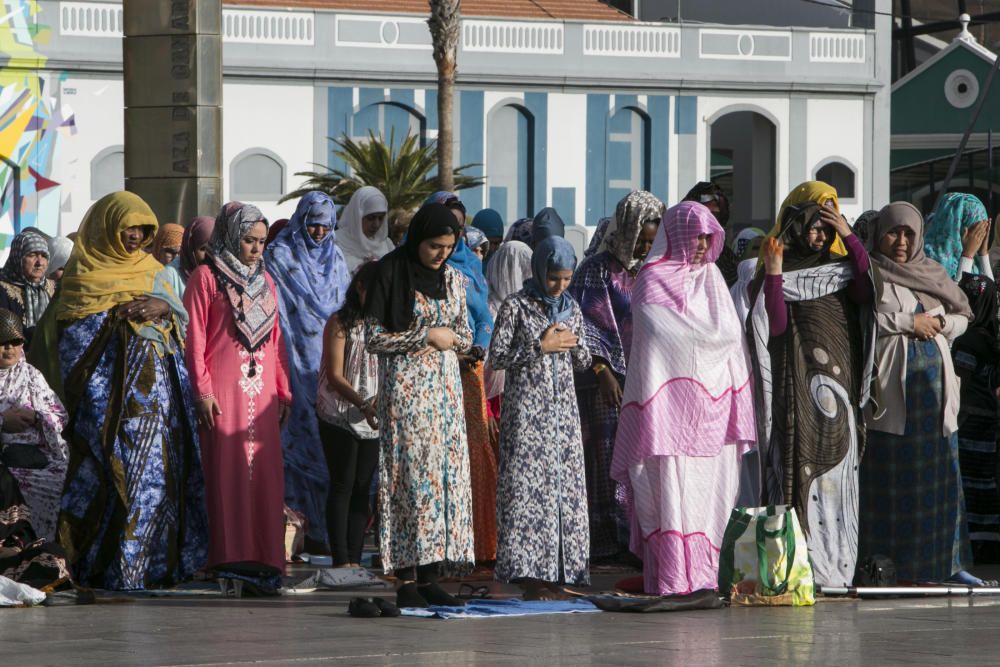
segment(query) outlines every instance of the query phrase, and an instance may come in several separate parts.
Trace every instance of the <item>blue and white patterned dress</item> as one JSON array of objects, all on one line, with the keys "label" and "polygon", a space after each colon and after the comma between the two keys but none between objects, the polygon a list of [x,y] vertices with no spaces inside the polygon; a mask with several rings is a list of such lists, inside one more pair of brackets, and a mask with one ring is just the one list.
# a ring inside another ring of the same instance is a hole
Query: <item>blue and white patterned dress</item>
[{"label": "blue and white patterned dress", "polygon": [[70,416],[66,431],[70,447],[70,465],[60,515],[59,538],[71,562],[75,576],[80,584],[116,590],[138,590],[167,585],[190,578],[207,558],[207,529],[201,461],[188,376],[180,346],[170,352],[135,334],[125,320],[117,320],[113,310],[70,321],[61,332],[58,351],[67,392],[67,406]]},{"label": "blue and white patterned dress", "polygon": [[592,356],[583,344],[583,316],[576,302],[566,323],[582,342],[570,352],[543,354],[539,342],[550,321],[539,305],[522,290],[506,299],[497,315],[489,355],[490,365],[506,371],[504,398],[501,414],[499,477],[497,496],[498,544],[496,578],[504,582],[527,578],[581,585],[589,584],[589,529],[585,470],[580,421],[572,371],[590,366]]}]

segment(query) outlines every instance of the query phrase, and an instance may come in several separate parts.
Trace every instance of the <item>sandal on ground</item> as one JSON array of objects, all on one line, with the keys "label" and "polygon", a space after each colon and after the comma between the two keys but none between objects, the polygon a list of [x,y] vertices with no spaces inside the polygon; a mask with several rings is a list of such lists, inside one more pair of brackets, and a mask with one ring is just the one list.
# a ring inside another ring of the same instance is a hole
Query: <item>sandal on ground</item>
[{"label": "sandal on ground", "polygon": [[480,600],[491,599],[490,589],[488,585],[473,586],[472,584],[464,583],[459,586],[459,592],[456,597],[463,600]]},{"label": "sandal on ground", "polygon": [[397,606],[386,600],[380,597],[372,598],[372,603],[379,609],[381,617],[397,617],[401,615],[401,611]]},{"label": "sandal on ground", "polygon": [[348,607],[348,612],[350,616],[361,618],[373,618],[381,616],[382,613],[378,605],[368,598],[363,598],[359,597],[351,600]]}]

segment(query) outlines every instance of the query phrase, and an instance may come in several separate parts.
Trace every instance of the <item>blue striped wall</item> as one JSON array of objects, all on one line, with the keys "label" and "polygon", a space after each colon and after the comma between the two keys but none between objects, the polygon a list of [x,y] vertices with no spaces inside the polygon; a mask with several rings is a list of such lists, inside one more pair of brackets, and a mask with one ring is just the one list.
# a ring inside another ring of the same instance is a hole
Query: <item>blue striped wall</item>
[{"label": "blue striped wall", "polygon": [[[523,214],[532,215],[548,204],[555,206],[569,223],[593,225],[602,217],[612,213],[617,201],[627,190],[611,187],[611,180],[626,180],[648,184],[654,194],[666,201],[670,183],[669,150],[672,134],[689,135],[697,131],[697,98],[684,96],[677,97],[672,119],[669,95],[650,95],[644,110],[649,119],[645,141],[610,141],[610,133],[632,134],[634,113],[630,108],[641,109],[637,95],[592,93],[586,95],[585,141],[586,145],[585,182],[572,187],[554,188],[549,202],[547,185],[551,176],[547,173],[548,93],[527,91],[524,95],[524,109],[527,113],[511,146],[519,154],[523,172],[519,173],[517,211],[499,211],[506,221]],[[383,88],[362,87],[358,89],[358,110],[353,105],[353,87],[328,87],[328,135],[336,138],[346,133],[355,137],[365,137],[368,129],[387,133],[395,127],[398,143],[406,133],[412,118],[410,110],[417,112],[414,89],[394,88],[387,93]],[[457,164],[477,164],[468,174],[483,175],[485,124],[484,90],[460,90],[456,102]],[[436,89],[426,89],[422,121],[427,130],[434,131],[438,128]],[[481,187],[463,191],[462,196],[471,215],[484,207],[485,190]],[[495,208],[507,208],[495,202],[505,201],[504,188],[487,184]],[[585,210],[576,211],[575,192],[584,187]],[[643,173],[633,174],[637,149],[647,151],[638,162]],[[331,155],[330,167],[343,169],[345,164]]]}]

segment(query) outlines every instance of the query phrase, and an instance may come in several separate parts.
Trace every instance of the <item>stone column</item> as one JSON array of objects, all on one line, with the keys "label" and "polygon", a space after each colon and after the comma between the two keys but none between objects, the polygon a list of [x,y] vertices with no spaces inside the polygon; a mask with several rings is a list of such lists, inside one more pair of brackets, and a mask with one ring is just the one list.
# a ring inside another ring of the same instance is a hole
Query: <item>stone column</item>
[{"label": "stone column", "polygon": [[215,215],[221,206],[222,186],[222,25],[221,0],[124,0],[124,37],[123,44],[125,118],[125,188],[146,199],[161,223],[174,222],[185,225],[197,215]]}]

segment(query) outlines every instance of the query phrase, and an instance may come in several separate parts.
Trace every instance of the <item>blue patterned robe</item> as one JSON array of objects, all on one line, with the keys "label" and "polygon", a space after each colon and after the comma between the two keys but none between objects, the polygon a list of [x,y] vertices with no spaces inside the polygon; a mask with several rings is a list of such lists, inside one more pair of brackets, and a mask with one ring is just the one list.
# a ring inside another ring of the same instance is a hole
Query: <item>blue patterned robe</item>
[{"label": "blue patterned robe", "polygon": [[136,590],[167,585],[190,578],[207,558],[207,525],[200,454],[187,370],[180,347],[160,353],[153,342],[136,334],[110,310],[67,323],[61,332],[58,350],[70,418],[66,430],[70,451],[70,463],[59,522],[59,540],[66,551],[79,584],[116,590]]}]

